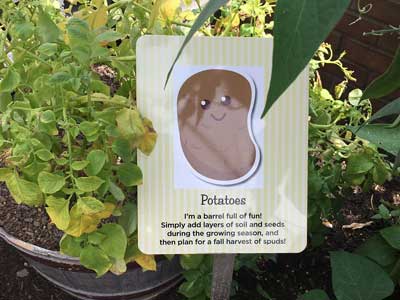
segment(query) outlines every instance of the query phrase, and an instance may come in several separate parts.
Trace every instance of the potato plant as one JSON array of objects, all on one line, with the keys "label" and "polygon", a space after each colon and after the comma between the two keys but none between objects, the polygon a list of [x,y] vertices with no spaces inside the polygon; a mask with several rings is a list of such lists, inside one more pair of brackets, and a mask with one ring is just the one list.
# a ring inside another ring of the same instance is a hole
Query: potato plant
[{"label": "potato plant", "polygon": [[[96,1],[67,19],[57,7],[44,5],[42,1],[2,1],[0,7],[2,11],[1,22],[3,27],[1,40],[2,80],[0,84],[2,166],[0,174],[16,202],[32,206],[44,206],[53,224],[66,233],[60,242],[61,253],[78,257],[84,266],[95,271],[99,277],[108,271],[120,274],[126,270],[126,263],[135,260],[146,269],[155,269],[154,257],[141,254],[136,246],[136,216],[135,187],[142,182],[142,172],[136,164],[137,150],[149,156],[155,144],[157,135],[150,120],[146,119],[136,108],[134,95],[131,88],[135,84],[134,69],[134,50],[128,46],[129,34],[118,32],[113,23],[109,26],[108,13],[109,7],[104,6],[103,1]],[[93,66],[100,63],[118,67],[121,88],[114,94],[93,70]]]}]

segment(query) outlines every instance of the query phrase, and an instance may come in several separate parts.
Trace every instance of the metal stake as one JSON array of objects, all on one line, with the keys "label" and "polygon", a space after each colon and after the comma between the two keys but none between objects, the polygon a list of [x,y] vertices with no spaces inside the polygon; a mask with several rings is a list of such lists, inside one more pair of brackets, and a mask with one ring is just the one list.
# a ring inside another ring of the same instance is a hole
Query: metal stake
[{"label": "metal stake", "polygon": [[232,279],[233,275],[234,266],[235,254],[214,254],[213,257],[213,276],[211,296],[211,300],[229,300],[230,296]]}]

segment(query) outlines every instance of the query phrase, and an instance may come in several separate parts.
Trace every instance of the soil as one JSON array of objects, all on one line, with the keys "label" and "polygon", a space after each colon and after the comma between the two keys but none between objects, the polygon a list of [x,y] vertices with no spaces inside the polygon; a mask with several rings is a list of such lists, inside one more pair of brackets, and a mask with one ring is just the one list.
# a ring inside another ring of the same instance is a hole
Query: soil
[{"label": "soil", "polygon": [[104,83],[110,87],[110,95],[114,95],[119,88],[120,84],[117,78],[116,72],[110,67],[106,65],[98,64],[96,64],[92,66],[92,71],[98,74],[100,78]]},{"label": "soil", "polygon": [[[371,224],[359,229],[343,229],[342,225],[350,225],[354,223],[366,223],[371,221],[371,217],[377,213],[376,208],[384,201],[393,206],[400,206],[400,178],[396,178],[382,186],[374,186],[372,191],[364,193],[357,189],[344,200],[342,208],[330,223],[326,222],[327,230],[323,246],[314,248],[310,246],[300,254],[286,254],[278,255],[276,261],[270,260],[260,260],[259,267],[262,271],[260,275],[245,269],[240,271],[237,275],[237,280],[248,290],[256,289],[254,282],[259,282],[264,290],[275,300],[295,300],[300,295],[312,289],[323,289],[335,300],[331,284],[331,273],[329,252],[341,249],[352,252],[371,236],[381,229],[388,225],[382,221],[376,220]],[[397,284],[395,293],[387,300],[400,299],[400,290]],[[239,295],[239,299],[247,299]]]},{"label": "soil", "polygon": [[0,184],[0,227],[3,227],[6,232],[26,242],[51,250],[59,251],[58,242],[64,234],[56,228],[51,222],[46,212],[43,207],[34,208],[23,205],[18,205],[11,197],[4,183]]},{"label": "soil", "polygon": [[[15,249],[7,244],[0,238],[0,300],[76,300],[76,299],[60,290],[38,274],[28,265]],[[176,291],[171,291],[170,294],[161,296],[158,300],[176,300],[181,299],[179,295],[177,295]]]},{"label": "soil", "polygon": [[[317,288],[325,290],[334,300],[331,283],[329,252],[341,249],[353,251],[372,235],[385,226],[383,221],[375,220],[370,225],[371,217],[376,213],[376,209],[382,201],[394,207],[400,206],[400,178],[396,178],[383,186],[375,186],[372,191],[365,193],[355,188],[353,193],[344,199],[340,211],[330,220],[326,222],[325,242],[319,247],[309,247],[300,254],[282,254],[277,256],[276,261],[270,260],[261,260],[258,265],[263,272],[256,274],[250,270],[244,268],[235,275],[236,279],[240,284],[239,294],[234,298],[240,300],[249,299],[248,291],[257,289],[257,282],[275,300],[296,300],[297,296],[309,290]],[[27,299],[42,300],[72,300],[73,298],[67,295],[36,274],[23,259],[18,255],[17,251],[0,240],[0,300],[23,300]],[[23,240],[53,250],[58,250],[58,242],[62,234],[51,224],[43,208],[30,208],[23,205],[18,205],[11,199],[5,186],[0,184],[0,224],[6,231]],[[366,224],[362,229],[344,229],[342,225],[350,225],[354,223]],[[163,296],[159,300],[183,299],[174,291],[169,295]],[[398,287],[395,293],[389,300],[400,299],[400,291]]]}]

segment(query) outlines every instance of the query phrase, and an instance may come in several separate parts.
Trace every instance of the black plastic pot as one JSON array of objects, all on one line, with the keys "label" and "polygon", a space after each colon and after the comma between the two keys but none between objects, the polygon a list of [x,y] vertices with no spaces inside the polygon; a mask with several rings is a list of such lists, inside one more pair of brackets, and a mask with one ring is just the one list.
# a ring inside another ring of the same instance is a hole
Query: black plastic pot
[{"label": "black plastic pot", "polygon": [[45,278],[66,292],[79,299],[114,300],[149,300],[158,297],[179,284],[182,279],[178,256],[171,261],[164,259],[157,261],[157,271],[153,272],[149,271],[145,272],[135,263],[129,264],[127,272],[120,276],[108,273],[97,279],[95,273],[88,270],[81,266],[78,259],[63,255],[58,252],[47,250],[22,241],[8,234],[0,226],[0,237],[20,251],[23,256],[36,271]]}]

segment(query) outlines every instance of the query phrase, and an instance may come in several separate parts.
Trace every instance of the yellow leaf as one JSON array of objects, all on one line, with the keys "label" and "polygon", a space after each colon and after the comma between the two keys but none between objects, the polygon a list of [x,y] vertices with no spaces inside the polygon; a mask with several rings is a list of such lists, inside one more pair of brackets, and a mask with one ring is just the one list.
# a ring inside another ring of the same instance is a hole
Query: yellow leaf
[{"label": "yellow leaf", "polygon": [[105,204],[104,202],[105,209],[102,211],[95,214],[93,215],[96,216],[97,218],[104,219],[109,218],[112,214],[114,212],[115,206],[114,204],[107,202]]},{"label": "yellow leaf", "polygon": [[157,138],[157,134],[153,127],[152,123],[149,119],[145,118],[143,119],[143,123],[145,130],[145,132],[138,142],[138,147],[144,154],[149,155],[152,151],[154,149]]},{"label": "yellow leaf", "polygon": [[108,20],[107,9],[107,7],[103,5],[96,10],[94,11],[88,16],[87,20],[91,29],[93,30],[97,29],[106,25]]},{"label": "yellow leaf", "polygon": [[153,28],[155,21],[158,17],[160,13],[160,8],[163,1],[164,0],[156,0],[153,6],[150,16],[148,25],[148,29],[150,30]]},{"label": "yellow leaf", "polygon": [[180,0],[163,0],[160,9],[161,16],[166,20],[173,20],[176,15],[178,8],[180,8],[181,2],[180,4]]},{"label": "yellow leaf", "polygon": [[191,11],[189,10],[182,12],[179,16],[183,19],[181,20],[190,21],[194,21],[196,19],[196,15]]},{"label": "yellow leaf", "polygon": [[111,203],[104,203],[105,208],[103,211],[91,214],[83,214],[78,205],[76,204],[73,206],[70,212],[70,222],[68,228],[64,231],[68,234],[75,237],[79,237],[84,233],[89,233],[95,231],[97,227],[101,220],[110,217],[113,212],[115,208],[115,205]]},{"label": "yellow leaf", "polygon": [[162,19],[165,23],[165,21],[174,19],[175,16],[177,11],[180,6],[180,0],[156,0],[153,6],[152,12],[151,12],[149,20],[148,28],[150,31],[153,27],[155,22],[158,18]]},{"label": "yellow leaf", "polygon": [[236,14],[233,19],[232,22],[232,27],[238,27],[240,24],[240,18],[238,14]]},{"label": "yellow leaf", "polygon": [[60,23],[58,23],[57,26],[63,34],[63,38],[65,43],[68,44],[69,44],[69,39],[68,35],[66,31],[66,21]]},{"label": "yellow leaf", "polygon": [[75,237],[79,237],[83,234],[85,233],[89,233],[97,229],[98,224],[99,224],[101,219],[96,217],[92,215],[85,215],[81,213],[77,205],[75,204],[72,208],[70,212],[70,222],[68,227],[65,231],[65,233]]},{"label": "yellow leaf", "polygon": [[110,269],[110,273],[111,272],[116,275],[121,275],[126,272],[127,268],[126,264],[124,259],[117,259],[113,264]]},{"label": "yellow leaf", "polygon": [[93,0],[93,4],[98,8],[102,7],[103,5],[104,7],[104,0]]},{"label": "yellow leaf", "polygon": [[47,208],[46,206],[46,211],[49,216],[51,220],[56,226],[57,228],[61,230],[65,230],[69,225],[70,220],[69,205],[69,200],[62,198],[56,198],[53,196],[49,196],[46,200]]},{"label": "yellow leaf", "polygon": [[134,257],[135,262],[141,266],[144,270],[156,271],[157,267],[157,266],[154,255],[148,255],[141,253]]}]

